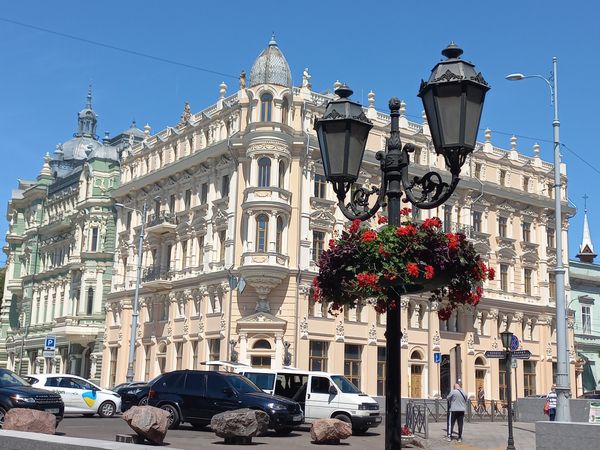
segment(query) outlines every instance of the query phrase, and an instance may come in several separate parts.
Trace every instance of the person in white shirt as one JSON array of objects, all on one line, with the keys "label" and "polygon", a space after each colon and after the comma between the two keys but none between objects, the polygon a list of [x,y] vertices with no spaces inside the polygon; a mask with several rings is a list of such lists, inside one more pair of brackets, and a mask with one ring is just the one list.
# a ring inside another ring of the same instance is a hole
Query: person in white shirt
[{"label": "person in white shirt", "polygon": [[460,383],[456,383],[453,390],[448,394],[447,398],[449,405],[448,427],[446,440],[451,441],[455,422],[458,422],[458,442],[462,442],[462,434],[463,430],[464,416],[467,406],[468,401],[467,396],[461,387]]}]

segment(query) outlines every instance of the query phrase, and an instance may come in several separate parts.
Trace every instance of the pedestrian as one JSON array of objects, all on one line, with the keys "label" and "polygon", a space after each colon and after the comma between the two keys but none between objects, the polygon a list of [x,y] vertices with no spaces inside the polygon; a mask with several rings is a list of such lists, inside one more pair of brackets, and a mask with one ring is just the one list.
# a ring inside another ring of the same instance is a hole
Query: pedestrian
[{"label": "pedestrian", "polygon": [[482,386],[480,386],[478,392],[478,405],[477,409],[478,413],[482,413],[486,411],[485,404],[485,394]]},{"label": "pedestrian", "polygon": [[551,390],[547,395],[546,400],[548,403],[549,408],[548,410],[549,420],[551,421],[555,421],[557,404],[557,395],[555,390],[557,386],[553,385],[552,384]]},{"label": "pedestrian", "polygon": [[449,414],[447,434],[447,441],[451,441],[455,423],[458,423],[458,437],[457,442],[462,442],[462,434],[463,430],[464,416],[467,406],[467,396],[461,387],[461,383],[456,383],[453,390],[448,394],[447,399],[449,403]]}]

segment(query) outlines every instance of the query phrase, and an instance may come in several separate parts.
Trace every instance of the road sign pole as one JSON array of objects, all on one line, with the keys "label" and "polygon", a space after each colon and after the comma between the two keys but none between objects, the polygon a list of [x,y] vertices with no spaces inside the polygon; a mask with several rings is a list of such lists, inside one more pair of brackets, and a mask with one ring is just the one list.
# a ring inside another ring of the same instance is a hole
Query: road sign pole
[{"label": "road sign pole", "polygon": [[506,395],[508,402],[507,410],[508,412],[508,440],[506,450],[515,450],[513,432],[512,400],[512,394],[511,383],[512,379],[511,375],[512,357],[512,352],[507,350],[505,353],[505,361],[506,373],[505,373],[507,388],[507,395]]}]

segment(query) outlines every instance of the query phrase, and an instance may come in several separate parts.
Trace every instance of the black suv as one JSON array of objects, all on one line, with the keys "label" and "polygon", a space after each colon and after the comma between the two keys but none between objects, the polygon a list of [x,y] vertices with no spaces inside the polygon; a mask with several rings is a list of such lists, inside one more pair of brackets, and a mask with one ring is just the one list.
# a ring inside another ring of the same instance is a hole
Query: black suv
[{"label": "black suv", "polygon": [[121,408],[121,412],[124,412],[134,406],[142,406],[147,404],[149,390],[151,385],[155,381],[153,380],[146,382],[140,382],[124,383],[113,388],[113,391],[120,395],[122,401]]},{"label": "black suv", "polygon": [[237,374],[211,371],[181,370],[163,374],[152,385],[149,392],[148,405],[159,407],[169,412],[169,428],[175,428],[182,422],[188,422],[196,428],[202,427],[210,423],[212,416],[221,412],[243,408],[262,410],[270,416],[270,428],[274,429],[277,433],[284,434],[291,432],[293,426],[300,425],[303,421],[304,416],[300,404],[286,398],[267,394],[245,377]]},{"label": "black suv", "polygon": [[6,369],[0,369],[0,428],[2,426],[6,412],[12,408],[25,408],[45,411],[56,415],[57,424],[63,419],[64,411],[64,404],[60,395],[48,391],[33,387],[23,379],[11,371]]}]

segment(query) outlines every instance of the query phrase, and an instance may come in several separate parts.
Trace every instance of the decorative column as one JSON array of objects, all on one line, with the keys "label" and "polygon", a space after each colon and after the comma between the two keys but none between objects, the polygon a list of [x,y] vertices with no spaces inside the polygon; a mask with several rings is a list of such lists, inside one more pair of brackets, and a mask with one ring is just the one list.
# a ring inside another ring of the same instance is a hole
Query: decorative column
[{"label": "decorative column", "polygon": [[272,366],[275,369],[281,369],[283,366],[284,347],[283,342],[283,334],[277,333],[275,335],[275,360]]},{"label": "decorative column", "polygon": [[95,293],[93,301],[92,313],[98,312],[102,310],[102,306],[101,304],[103,297],[104,299],[103,292],[103,277],[105,270],[103,267],[96,269],[96,282]]}]

